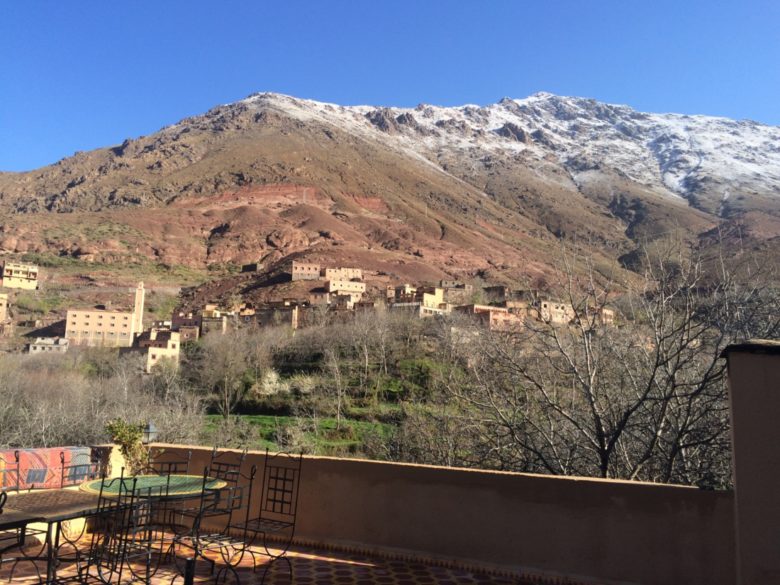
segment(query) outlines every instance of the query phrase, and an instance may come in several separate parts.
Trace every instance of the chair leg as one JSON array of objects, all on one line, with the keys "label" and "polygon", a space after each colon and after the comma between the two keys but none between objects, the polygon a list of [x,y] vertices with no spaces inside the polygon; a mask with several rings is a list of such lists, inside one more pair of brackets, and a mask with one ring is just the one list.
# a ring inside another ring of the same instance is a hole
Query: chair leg
[{"label": "chair leg", "polygon": [[265,580],[268,575],[270,571],[272,566],[279,561],[283,561],[287,564],[290,576],[290,583],[293,583],[293,568],[292,564],[290,560],[286,554],[281,555],[276,557],[272,557],[268,563],[266,564],[260,581],[260,585],[265,585]]},{"label": "chair leg", "polygon": [[232,573],[235,579],[235,584],[240,585],[240,579],[238,574],[234,567],[230,565],[224,565],[220,570],[215,578],[215,584],[219,584],[221,576],[223,578],[225,583],[227,580],[227,576],[228,572]]}]

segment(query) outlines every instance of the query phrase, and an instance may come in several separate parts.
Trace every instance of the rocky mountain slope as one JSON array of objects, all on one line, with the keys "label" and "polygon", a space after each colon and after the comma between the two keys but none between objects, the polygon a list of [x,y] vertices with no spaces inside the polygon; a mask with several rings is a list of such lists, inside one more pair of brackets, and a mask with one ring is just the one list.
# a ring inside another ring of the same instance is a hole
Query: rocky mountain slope
[{"label": "rocky mountain slope", "polygon": [[538,94],[522,100],[505,99],[488,106],[392,108],[346,107],[272,94],[257,94],[114,147],[79,153],[50,166],[26,173],[0,173],[0,250],[7,252],[46,252],[73,255],[86,260],[111,262],[140,256],[164,263],[200,266],[216,263],[258,261],[272,263],[294,253],[328,262],[353,262],[404,278],[431,279],[450,274],[534,283],[554,273],[561,242],[591,256],[599,273],[614,276],[637,248],[673,232],[695,243],[709,243],[725,234],[729,244],[776,259],[780,241],[780,128],[713,117],[647,113],[585,99]]}]

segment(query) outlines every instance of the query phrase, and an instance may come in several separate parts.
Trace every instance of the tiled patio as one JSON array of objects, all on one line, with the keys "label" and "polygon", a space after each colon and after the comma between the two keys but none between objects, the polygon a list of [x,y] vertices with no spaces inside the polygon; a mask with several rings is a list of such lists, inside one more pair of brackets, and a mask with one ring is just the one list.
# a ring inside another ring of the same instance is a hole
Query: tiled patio
[{"label": "tiled patio", "polygon": [[[388,559],[369,555],[310,549],[297,548],[288,553],[294,572],[293,584],[300,585],[330,584],[345,585],[420,585],[424,584],[463,585],[494,584],[499,585],[534,585],[533,582],[416,561]],[[252,571],[251,559],[247,556],[238,571],[240,583],[250,585],[259,584],[262,576],[262,566],[256,573]],[[37,576],[30,562],[18,564],[12,582],[28,585],[38,582]],[[280,562],[273,567],[265,581],[269,585],[291,585],[286,563]],[[209,574],[207,562],[200,562],[197,566],[195,583],[213,582],[213,576]],[[169,567],[162,567],[153,580],[154,585],[169,585],[174,574]],[[0,566],[0,581],[8,581],[11,567],[9,563]],[[59,575],[65,577],[73,574],[75,568],[71,566],[62,568]],[[234,583],[234,578],[229,573],[226,583]],[[42,562],[38,568],[45,574],[45,567]],[[258,556],[258,562],[264,562],[263,556]],[[183,581],[179,578],[174,582],[180,585]]]}]

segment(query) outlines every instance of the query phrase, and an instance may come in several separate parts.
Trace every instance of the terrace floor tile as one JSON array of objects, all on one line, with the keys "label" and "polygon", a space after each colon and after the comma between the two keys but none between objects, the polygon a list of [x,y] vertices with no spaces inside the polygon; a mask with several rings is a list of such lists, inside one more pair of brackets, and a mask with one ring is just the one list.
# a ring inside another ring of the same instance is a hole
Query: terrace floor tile
[{"label": "terrace floor tile", "polygon": [[[369,555],[308,548],[294,548],[288,554],[294,573],[294,581],[290,580],[287,564],[283,562],[273,564],[265,580],[267,585],[317,585],[324,584],[347,585],[425,585],[429,584],[450,585],[535,585],[533,581],[524,580],[412,560],[402,560]],[[258,571],[253,571],[250,555],[246,555],[237,571],[241,585],[259,585],[267,557],[258,556]],[[39,582],[35,566],[30,562],[21,562],[16,568],[11,582],[23,585],[31,585]],[[168,585],[176,574],[173,565],[162,566],[151,582],[155,585]],[[196,564],[195,583],[214,582],[214,576],[210,573],[208,563],[201,561]],[[7,562],[0,565],[0,582],[8,582],[12,564]],[[57,575],[66,578],[75,574],[75,564],[61,567]],[[225,581],[231,585],[236,579],[229,573]],[[45,575],[45,566],[42,562],[36,567]],[[173,582],[180,585],[183,581],[180,576]],[[221,565],[218,557],[213,557],[217,562],[217,571]],[[89,545],[88,538],[84,543],[85,550]],[[262,548],[254,547],[258,553]]]}]

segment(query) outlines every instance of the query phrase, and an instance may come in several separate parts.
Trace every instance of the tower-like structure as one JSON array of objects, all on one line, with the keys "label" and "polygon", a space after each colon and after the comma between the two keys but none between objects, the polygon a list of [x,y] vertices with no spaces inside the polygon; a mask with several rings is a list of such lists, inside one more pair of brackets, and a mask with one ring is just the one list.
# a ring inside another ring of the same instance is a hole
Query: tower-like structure
[{"label": "tower-like structure", "polygon": [[136,288],[133,313],[133,329],[134,335],[143,332],[143,316],[145,295],[145,291],[143,282],[139,282]]}]

